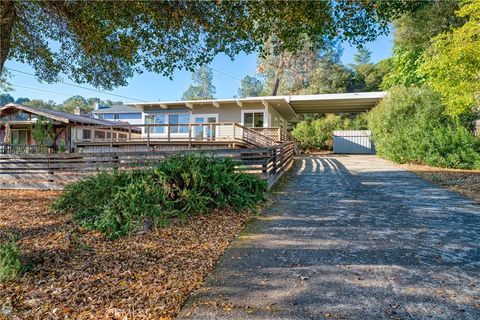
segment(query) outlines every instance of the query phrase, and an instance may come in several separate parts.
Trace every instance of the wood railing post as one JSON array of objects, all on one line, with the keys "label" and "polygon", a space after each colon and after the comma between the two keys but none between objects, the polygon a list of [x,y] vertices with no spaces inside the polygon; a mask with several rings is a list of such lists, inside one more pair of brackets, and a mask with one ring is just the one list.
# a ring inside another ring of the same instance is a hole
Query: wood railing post
[{"label": "wood railing post", "polygon": [[192,125],[190,121],[189,126],[189,134],[188,138],[189,142],[189,147],[190,149],[192,145],[191,141],[192,137]]},{"label": "wood railing post", "polygon": [[110,147],[113,147],[113,126],[110,126]]},{"label": "wood railing post", "polygon": [[131,126],[129,123],[129,127],[128,140],[129,141],[131,142],[132,137],[131,136]]},{"label": "wood railing post", "polygon": [[150,124],[148,124],[146,125],[147,133],[147,147],[150,147]]},{"label": "wood railing post", "polygon": [[170,133],[171,129],[170,124],[168,124],[167,129],[167,141],[170,142]]}]

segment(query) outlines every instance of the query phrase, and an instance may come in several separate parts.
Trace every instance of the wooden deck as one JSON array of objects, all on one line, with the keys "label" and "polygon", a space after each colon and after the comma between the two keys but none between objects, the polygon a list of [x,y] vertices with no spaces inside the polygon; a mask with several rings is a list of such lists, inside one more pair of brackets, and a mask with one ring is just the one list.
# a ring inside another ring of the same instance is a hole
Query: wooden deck
[{"label": "wooden deck", "polygon": [[[282,142],[291,141],[290,135],[286,131],[279,128],[249,128],[237,123],[209,123],[203,124],[192,123],[188,124],[147,124],[135,126],[129,125],[123,125],[129,133],[122,137],[115,136],[111,134],[107,136],[103,133],[108,133],[112,128],[99,126],[94,128],[80,128],[78,129],[95,130],[87,140],[82,137],[74,137],[73,144],[77,148],[84,148],[88,150],[96,150],[91,147],[110,147],[123,148],[127,150],[129,146],[145,146],[148,151],[150,147],[169,146],[188,146],[189,148],[201,146],[221,146],[227,148],[247,148],[270,147]],[[137,133],[140,129],[141,134],[132,133],[133,128]]]}]

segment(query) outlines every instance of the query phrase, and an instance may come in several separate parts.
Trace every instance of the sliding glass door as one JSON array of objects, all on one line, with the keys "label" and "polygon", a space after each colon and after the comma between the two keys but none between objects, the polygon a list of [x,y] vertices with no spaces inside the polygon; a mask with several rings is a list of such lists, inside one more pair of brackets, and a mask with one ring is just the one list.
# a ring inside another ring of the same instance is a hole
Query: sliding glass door
[{"label": "sliding glass door", "polygon": [[201,140],[205,139],[210,140],[216,136],[216,125],[206,125],[212,123],[218,123],[218,114],[213,114],[211,115],[193,115],[193,123],[199,124],[203,124],[205,125],[194,126],[193,132],[192,134],[193,138],[197,140]]}]

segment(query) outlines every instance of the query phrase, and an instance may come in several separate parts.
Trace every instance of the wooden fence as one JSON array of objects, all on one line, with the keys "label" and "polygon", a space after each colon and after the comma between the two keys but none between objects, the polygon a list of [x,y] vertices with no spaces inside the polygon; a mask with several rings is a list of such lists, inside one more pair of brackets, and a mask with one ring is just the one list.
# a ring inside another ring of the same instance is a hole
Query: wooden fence
[{"label": "wooden fence", "polygon": [[[0,189],[62,189],[64,185],[84,177],[101,171],[114,169],[127,170],[151,167],[157,163],[175,154],[185,154],[199,151],[186,151],[144,152],[118,153],[100,153],[90,154],[86,153],[54,154],[23,154],[15,155],[11,154],[5,155],[0,154]],[[294,146],[292,142],[265,148],[235,149],[220,149],[203,151],[203,153],[214,156],[232,158],[238,162],[237,171],[257,175],[266,180],[270,188],[284,172],[289,169],[293,161]]]}]

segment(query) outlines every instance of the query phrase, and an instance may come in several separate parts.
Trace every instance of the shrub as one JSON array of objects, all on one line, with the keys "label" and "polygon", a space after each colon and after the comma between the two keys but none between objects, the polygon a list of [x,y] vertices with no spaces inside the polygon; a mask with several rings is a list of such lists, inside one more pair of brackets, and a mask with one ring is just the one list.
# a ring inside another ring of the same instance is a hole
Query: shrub
[{"label": "shrub", "polygon": [[445,109],[438,94],[430,89],[410,87],[411,88],[399,87],[392,89],[387,97],[368,114],[368,123],[372,132],[378,154],[395,162],[404,163],[408,162],[425,164],[434,166],[469,169],[480,168],[480,142],[459,120],[455,121],[444,114]]},{"label": "shrub", "polygon": [[17,277],[21,273],[22,269],[20,261],[20,252],[15,240],[16,239],[11,239],[11,241],[4,244],[0,244],[0,281],[4,281],[11,280]]},{"label": "shrub", "polygon": [[146,219],[152,219],[157,226],[163,224],[174,218],[184,219],[195,214],[206,213],[215,208],[228,208],[237,211],[254,208],[264,197],[266,190],[266,182],[254,176],[235,172],[235,162],[230,159],[223,159],[201,155],[178,155],[158,164],[155,168],[145,170],[104,172],[67,186],[61,196],[56,199],[51,207],[57,212],[70,212],[83,226],[103,232],[110,239],[127,234],[139,228]]},{"label": "shrub", "polygon": [[333,147],[333,130],[349,130],[347,129],[355,130],[366,129],[366,119],[365,114],[349,115],[340,115],[328,114],[320,118],[309,121],[303,121],[297,124],[293,130],[292,135],[301,148],[309,150],[331,150]]}]

